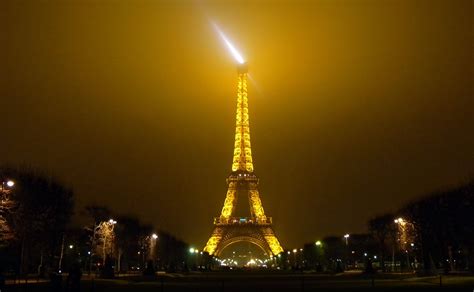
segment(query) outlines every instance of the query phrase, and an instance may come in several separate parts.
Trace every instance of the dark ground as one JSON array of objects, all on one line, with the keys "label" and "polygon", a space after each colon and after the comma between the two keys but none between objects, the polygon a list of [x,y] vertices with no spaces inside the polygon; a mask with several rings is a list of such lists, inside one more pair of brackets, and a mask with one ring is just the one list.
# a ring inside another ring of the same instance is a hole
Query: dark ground
[{"label": "dark ground", "polygon": [[[292,273],[260,272],[217,272],[211,273],[170,274],[147,278],[137,276],[123,277],[111,280],[99,279],[90,279],[85,276],[81,284],[81,291],[87,292],[100,291],[114,291],[121,292],[132,291],[177,292],[181,291],[198,292],[226,292],[247,291],[251,292],[278,291],[400,291],[430,291],[434,290],[453,291],[474,291],[474,276],[442,276],[442,285],[440,286],[440,276],[424,277],[415,277],[411,275],[377,275],[373,278],[365,275],[347,273],[339,275],[296,274]],[[37,283],[32,282],[27,285],[23,284],[8,285],[6,291],[18,292],[23,291],[52,291],[49,282]],[[65,288],[65,277],[62,291],[73,291]]]}]

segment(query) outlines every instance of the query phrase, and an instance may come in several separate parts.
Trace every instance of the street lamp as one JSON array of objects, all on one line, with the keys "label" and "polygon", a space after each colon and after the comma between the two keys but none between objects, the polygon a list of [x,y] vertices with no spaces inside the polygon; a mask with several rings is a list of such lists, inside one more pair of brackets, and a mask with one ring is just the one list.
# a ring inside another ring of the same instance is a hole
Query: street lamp
[{"label": "street lamp", "polygon": [[[109,239],[113,240],[114,233],[114,225],[118,222],[112,219],[108,219],[110,220],[107,222],[102,222],[101,224],[105,229],[101,231],[103,234],[103,245],[102,249],[103,257],[103,265],[105,265],[107,244],[108,237],[112,237]],[[112,252],[112,245],[110,248],[110,252]]]},{"label": "street lamp", "polygon": [[316,247],[317,246],[321,246],[322,245],[321,240],[320,242],[319,240],[315,242]]},{"label": "street lamp", "polygon": [[396,219],[395,218],[394,223],[404,225],[406,223],[404,219],[400,217]]},{"label": "street lamp", "polygon": [[294,261],[294,265],[296,268],[297,264],[297,255],[296,255],[298,251],[296,248],[291,251],[293,251]]},{"label": "street lamp", "polygon": [[1,189],[2,193],[4,191],[8,191],[8,189],[10,189],[14,187],[15,183],[13,180],[3,180],[2,178],[1,185]]},{"label": "street lamp", "polygon": [[154,233],[149,236],[148,235],[149,240],[148,253],[148,260],[153,262],[154,264],[156,257],[156,250],[158,235],[155,233]]},{"label": "street lamp", "polygon": [[350,236],[347,232],[343,237],[344,238],[346,247],[345,256],[344,255],[346,263],[344,264],[348,265],[350,261],[349,262],[350,254],[349,256],[348,240]]},{"label": "street lamp", "polygon": [[9,198],[9,194],[11,190],[11,188],[16,184],[11,180],[4,181],[2,178],[1,182],[0,199],[0,230],[3,230],[4,228],[8,230],[8,222],[4,216],[4,214],[8,213],[13,207],[13,201]]},{"label": "street lamp", "polygon": [[[405,250],[406,255],[407,259],[407,265],[408,269],[411,265],[410,262],[409,249],[407,246],[408,243],[413,240],[413,233],[415,229],[415,227],[414,223],[408,220],[406,220],[400,217],[400,218],[395,219],[394,221],[398,226],[398,239],[400,247],[400,250]],[[393,263],[394,261],[395,246],[393,250],[393,256],[392,254],[393,260],[392,259]],[[413,249],[415,244],[413,242],[409,244]]]}]

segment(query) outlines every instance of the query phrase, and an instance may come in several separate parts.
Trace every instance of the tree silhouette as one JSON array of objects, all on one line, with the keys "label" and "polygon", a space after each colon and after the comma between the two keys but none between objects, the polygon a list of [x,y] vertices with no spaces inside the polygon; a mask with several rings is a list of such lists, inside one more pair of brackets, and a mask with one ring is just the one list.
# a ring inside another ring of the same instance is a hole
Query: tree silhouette
[{"label": "tree silhouette", "polygon": [[382,269],[385,271],[385,263],[389,249],[392,248],[392,252],[394,253],[397,230],[394,221],[394,214],[386,214],[384,215],[378,216],[371,219],[368,223],[368,227],[369,231],[373,237],[376,241],[378,246],[378,250],[380,254],[380,261]]},{"label": "tree silhouette", "polygon": [[433,193],[424,198],[410,203],[399,211],[413,223],[420,247],[419,252],[423,262],[425,271],[429,272],[436,268],[442,267],[444,263],[449,262],[449,269],[455,269],[454,257],[457,257],[458,266],[462,265],[474,269],[474,180],[467,184],[444,191]]},{"label": "tree silhouette", "polygon": [[12,193],[13,187],[9,187],[7,184],[7,180],[0,174],[0,181],[1,185],[0,194],[0,247],[5,246],[14,239],[14,234],[9,222],[7,218],[12,214],[12,211],[15,205],[12,197]]},{"label": "tree silhouette", "polygon": [[18,265],[20,273],[27,272],[26,267],[36,258],[41,257],[45,265],[52,266],[59,251],[62,237],[71,218],[74,204],[73,197],[73,192],[71,188],[65,186],[51,175],[47,175],[33,168],[24,166],[16,168],[8,167],[4,167],[0,169],[0,173],[9,177],[15,181],[15,186],[10,195],[14,205],[6,219],[13,233],[14,238],[14,242],[19,248],[19,256],[20,260]]}]

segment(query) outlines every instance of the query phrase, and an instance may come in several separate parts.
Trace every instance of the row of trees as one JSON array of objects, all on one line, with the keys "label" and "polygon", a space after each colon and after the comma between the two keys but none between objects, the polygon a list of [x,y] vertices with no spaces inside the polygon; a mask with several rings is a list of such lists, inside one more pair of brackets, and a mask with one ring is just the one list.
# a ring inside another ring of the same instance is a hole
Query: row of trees
[{"label": "row of trees", "polygon": [[70,223],[74,205],[74,195],[72,189],[65,186],[53,176],[48,175],[29,167],[15,168],[3,166],[0,170],[1,189],[0,238],[2,265],[2,269],[13,269],[20,273],[25,273],[39,266],[57,266],[59,259],[62,237]]},{"label": "row of trees", "polygon": [[[393,233],[400,235],[395,238],[401,251],[409,252],[411,248],[424,271],[431,272],[437,269],[452,270],[474,270],[474,180],[466,184],[443,191],[436,192],[406,205],[397,212],[397,216],[387,215],[376,217],[369,222],[370,231],[374,234],[379,234],[378,246],[380,251],[386,253],[388,246],[393,239]],[[392,227],[396,222],[396,229]]]},{"label": "row of trees", "polygon": [[[209,266],[217,263],[206,254],[190,254],[188,245],[170,234],[156,229],[150,225],[141,223],[137,217],[115,214],[106,207],[90,206],[83,211],[91,222],[79,228],[70,227],[74,206],[74,192],[54,177],[28,167],[15,168],[3,167],[0,171],[0,269],[22,274],[34,272],[59,271],[75,264],[81,265],[83,270],[91,272],[101,272],[105,276],[111,276],[114,272],[143,271],[153,272],[156,268],[170,270],[185,270],[194,266]],[[418,271],[433,272],[437,270],[474,270],[474,180],[464,185],[430,194],[423,198],[409,203],[393,214],[385,214],[375,217],[368,222],[369,233],[327,237],[314,243],[306,244],[303,249],[288,251],[274,258],[272,264],[285,267],[340,271],[346,268],[378,268],[383,271]]]},{"label": "row of trees", "polygon": [[399,271],[413,271],[433,273],[441,270],[445,272],[449,271],[474,270],[474,180],[464,185],[443,191],[429,194],[421,199],[410,202],[394,213],[380,215],[373,218],[368,222],[368,234],[353,234],[345,236],[334,236],[325,238],[315,243],[309,243],[305,245],[302,261],[293,263],[311,269],[330,270],[337,271],[346,268],[357,268],[366,269],[377,268],[384,272]]},{"label": "row of trees", "polygon": [[[164,231],[157,230],[151,225],[141,223],[137,217],[125,215],[113,214],[108,208],[99,206],[89,206],[85,208],[85,212],[92,221],[82,231],[89,240],[87,241],[82,240],[82,250],[87,252],[88,257],[81,260],[87,262],[89,271],[96,271],[101,269],[107,273],[103,276],[110,276],[112,272],[141,271],[152,273],[157,269],[170,270],[183,269],[185,264],[185,259],[188,246],[185,242]],[[81,253],[78,252],[75,259],[80,258]]]},{"label": "row of trees", "polygon": [[188,248],[187,244],[166,232],[157,230],[151,225],[140,222],[138,218],[132,216],[117,214],[102,206],[88,206],[81,212],[90,220],[85,226],[73,227],[71,223],[74,207],[74,194],[71,188],[67,187],[54,177],[29,167],[1,167],[0,172],[0,271],[19,274],[34,273],[45,275],[49,272],[60,272],[79,265],[86,272],[100,272],[105,276],[109,276],[118,271],[143,271],[147,266],[152,272],[155,268],[170,269],[180,269],[184,266]]}]

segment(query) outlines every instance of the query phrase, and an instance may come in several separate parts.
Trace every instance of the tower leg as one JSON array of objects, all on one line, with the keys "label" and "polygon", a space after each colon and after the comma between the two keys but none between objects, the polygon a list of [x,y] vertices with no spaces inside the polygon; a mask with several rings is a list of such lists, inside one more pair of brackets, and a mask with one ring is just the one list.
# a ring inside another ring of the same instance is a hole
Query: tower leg
[{"label": "tower leg", "polygon": [[220,227],[216,226],[213,231],[203,250],[205,252],[209,253],[209,255],[213,255],[216,251],[222,239],[224,232],[224,230]]}]

